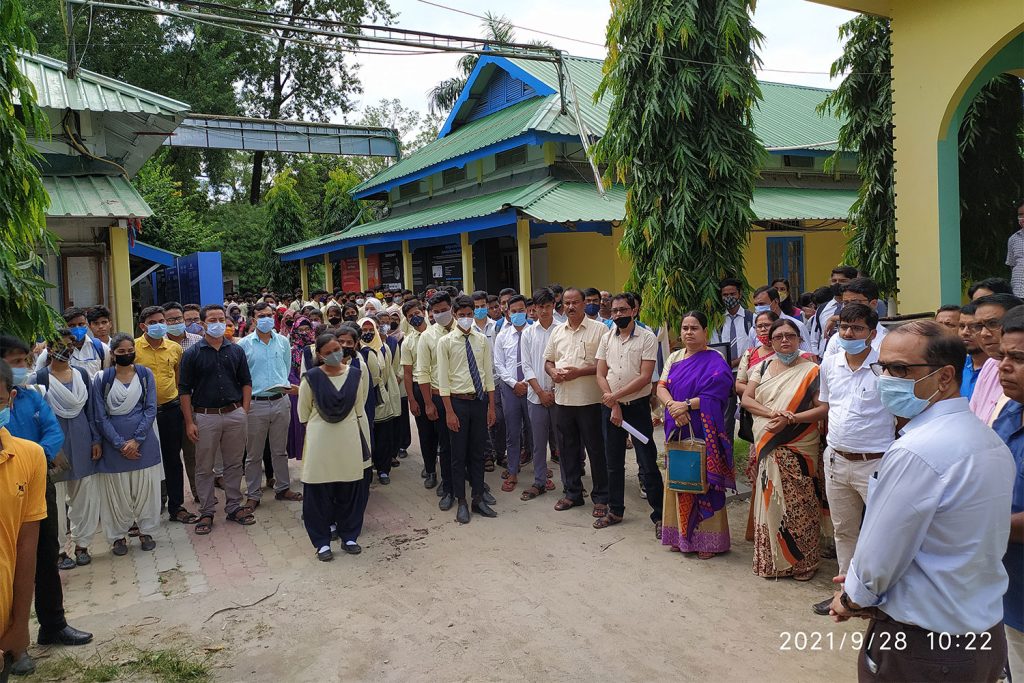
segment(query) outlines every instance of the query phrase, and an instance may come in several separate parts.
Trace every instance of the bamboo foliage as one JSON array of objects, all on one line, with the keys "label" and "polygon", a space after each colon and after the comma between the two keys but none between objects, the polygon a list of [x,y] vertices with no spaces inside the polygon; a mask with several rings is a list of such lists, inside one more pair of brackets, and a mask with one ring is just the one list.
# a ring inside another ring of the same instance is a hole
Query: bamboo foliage
[{"label": "bamboo foliage", "polygon": [[715,325],[723,316],[718,284],[722,277],[743,275],[743,256],[754,216],[751,207],[754,184],[765,150],[753,131],[751,111],[762,96],[753,70],[761,63],[756,52],[763,38],[751,23],[754,0],[612,0],[612,13],[607,30],[608,55],[604,67],[604,77],[595,97],[612,97],[607,134],[597,143],[596,156],[607,166],[606,179],[627,185],[626,219],[619,251],[633,263],[626,289],[642,293],[644,321],[677,329],[684,313],[692,309],[707,313]]}]

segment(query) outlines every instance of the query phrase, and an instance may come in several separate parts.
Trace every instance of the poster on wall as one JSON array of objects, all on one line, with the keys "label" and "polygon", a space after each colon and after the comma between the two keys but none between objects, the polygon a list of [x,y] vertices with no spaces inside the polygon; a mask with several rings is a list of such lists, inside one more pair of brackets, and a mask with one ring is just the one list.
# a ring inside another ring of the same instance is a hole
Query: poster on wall
[{"label": "poster on wall", "polygon": [[359,272],[359,263],[357,258],[345,258],[340,261],[341,286],[345,292],[352,292],[361,290]]},{"label": "poster on wall", "polygon": [[381,287],[387,291],[400,291],[403,287],[402,266],[401,268],[402,256],[401,252],[395,251],[380,253],[380,259]]},{"label": "poster on wall", "polygon": [[381,286],[381,279],[380,254],[371,254],[366,256],[367,266],[367,271],[368,289],[374,289]]}]

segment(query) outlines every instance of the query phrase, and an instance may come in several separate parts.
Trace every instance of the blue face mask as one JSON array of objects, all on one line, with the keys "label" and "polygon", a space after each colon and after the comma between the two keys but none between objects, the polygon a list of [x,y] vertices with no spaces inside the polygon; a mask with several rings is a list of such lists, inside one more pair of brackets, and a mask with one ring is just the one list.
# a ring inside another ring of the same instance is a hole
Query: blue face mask
[{"label": "blue face mask", "polygon": [[12,368],[13,381],[15,386],[22,386],[27,382],[29,371],[27,368]]},{"label": "blue face mask", "polygon": [[513,326],[519,327],[523,326],[527,324],[527,313],[523,312],[517,312],[511,314],[510,319]]},{"label": "blue face mask", "polygon": [[846,339],[839,336],[838,343],[842,350],[851,355],[857,355],[863,352],[867,347],[867,341],[863,339]]},{"label": "blue face mask", "polygon": [[0,429],[5,428],[9,422],[10,418],[10,408],[5,406],[0,412]]},{"label": "blue face mask", "polygon": [[204,334],[204,329],[199,322],[194,322],[188,324],[185,329],[189,332],[193,334]]},{"label": "blue face mask", "polygon": [[178,323],[174,324],[167,324],[167,333],[171,335],[176,337],[181,336],[185,333],[186,329],[186,325],[183,323]]},{"label": "blue face mask", "polygon": [[767,312],[771,310],[770,305],[755,305],[754,310],[755,314]]},{"label": "blue face mask", "polygon": [[776,352],[775,357],[786,366],[791,366],[800,355],[800,350],[797,350],[789,354],[784,353]]},{"label": "blue face mask", "polygon": [[70,330],[72,336],[76,342],[82,342],[85,338],[87,334],[87,329],[84,327],[71,327]]},{"label": "blue face mask", "polygon": [[154,323],[147,325],[146,335],[154,339],[161,339],[166,335],[168,328],[165,323]]},{"label": "blue face mask", "polygon": [[481,308],[474,308],[474,318],[477,320],[482,320],[487,318],[488,314],[488,309],[485,307]]},{"label": "blue face mask", "polygon": [[409,324],[414,328],[419,328],[425,321],[424,316],[414,316],[409,319]]},{"label": "blue face mask", "polygon": [[587,316],[596,316],[600,311],[600,305],[592,303],[590,304],[586,304],[584,309]]},{"label": "blue face mask", "polygon": [[206,333],[213,338],[219,338],[223,337],[226,331],[226,323],[222,322],[216,322],[207,324]]},{"label": "blue face mask", "polygon": [[256,327],[258,331],[265,334],[271,332],[274,328],[275,321],[273,317],[264,317],[256,319]]},{"label": "blue face mask", "polygon": [[918,415],[929,406],[931,399],[938,393],[938,389],[927,399],[916,397],[915,390],[916,383],[931,376],[939,371],[938,369],[918,380],[892,377],[883,375],[878,378],[879,395],[882,403],[890,412],[897,416],[910,419]]}]

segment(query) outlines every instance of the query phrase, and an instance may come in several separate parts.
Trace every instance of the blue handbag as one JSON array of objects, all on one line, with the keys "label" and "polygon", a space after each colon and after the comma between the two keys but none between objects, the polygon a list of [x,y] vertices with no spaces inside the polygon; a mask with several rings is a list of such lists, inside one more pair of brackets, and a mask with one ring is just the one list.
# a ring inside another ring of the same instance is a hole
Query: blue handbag
[{"label": "blue handbag", "polygon": [[702,494],[708,491],[706,459],[706,448],[704,440],[691,438],[678,439],[678,430],[671,435],[675,438],[666,441],[666,454],[667,488],[672,491],[693,494]]}]

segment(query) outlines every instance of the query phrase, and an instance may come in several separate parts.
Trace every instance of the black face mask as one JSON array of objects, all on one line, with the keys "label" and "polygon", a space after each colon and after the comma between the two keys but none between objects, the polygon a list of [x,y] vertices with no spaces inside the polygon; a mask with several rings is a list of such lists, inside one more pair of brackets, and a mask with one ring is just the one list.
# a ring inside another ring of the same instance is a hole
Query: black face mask
[{"label": "black face mask", "polygon": [[364,332],[361,336],[362,341],[368,343],[372,341],[376,335],[372,332]]},{"label": "black face mask", "polygon": [[357,320],[357,316],[346,316],[342,319],[346,322],[356,322]]},{"label": "black face mask", "polygon": [[613,321],[617,328],[621,329],[625,329],[634,319],[630,316],[620,316],[613,319]]},{"label": "black face mask", "polygon": [[342,320],[341,318],[335,317],[331,317],[328,322],[332,325],[337,326]]},{"label": "black face mask", "polygon": [[135,360],[136,356],[135,352],[121,355],[114,355],[114,359],[116,364],[120,366],[129,366],[133,364]]},{"label": "black face mask", "polygon": [[358,352],[353,348],[347,347],[342,349],[344,357],[351,359],[355,358]]}]

